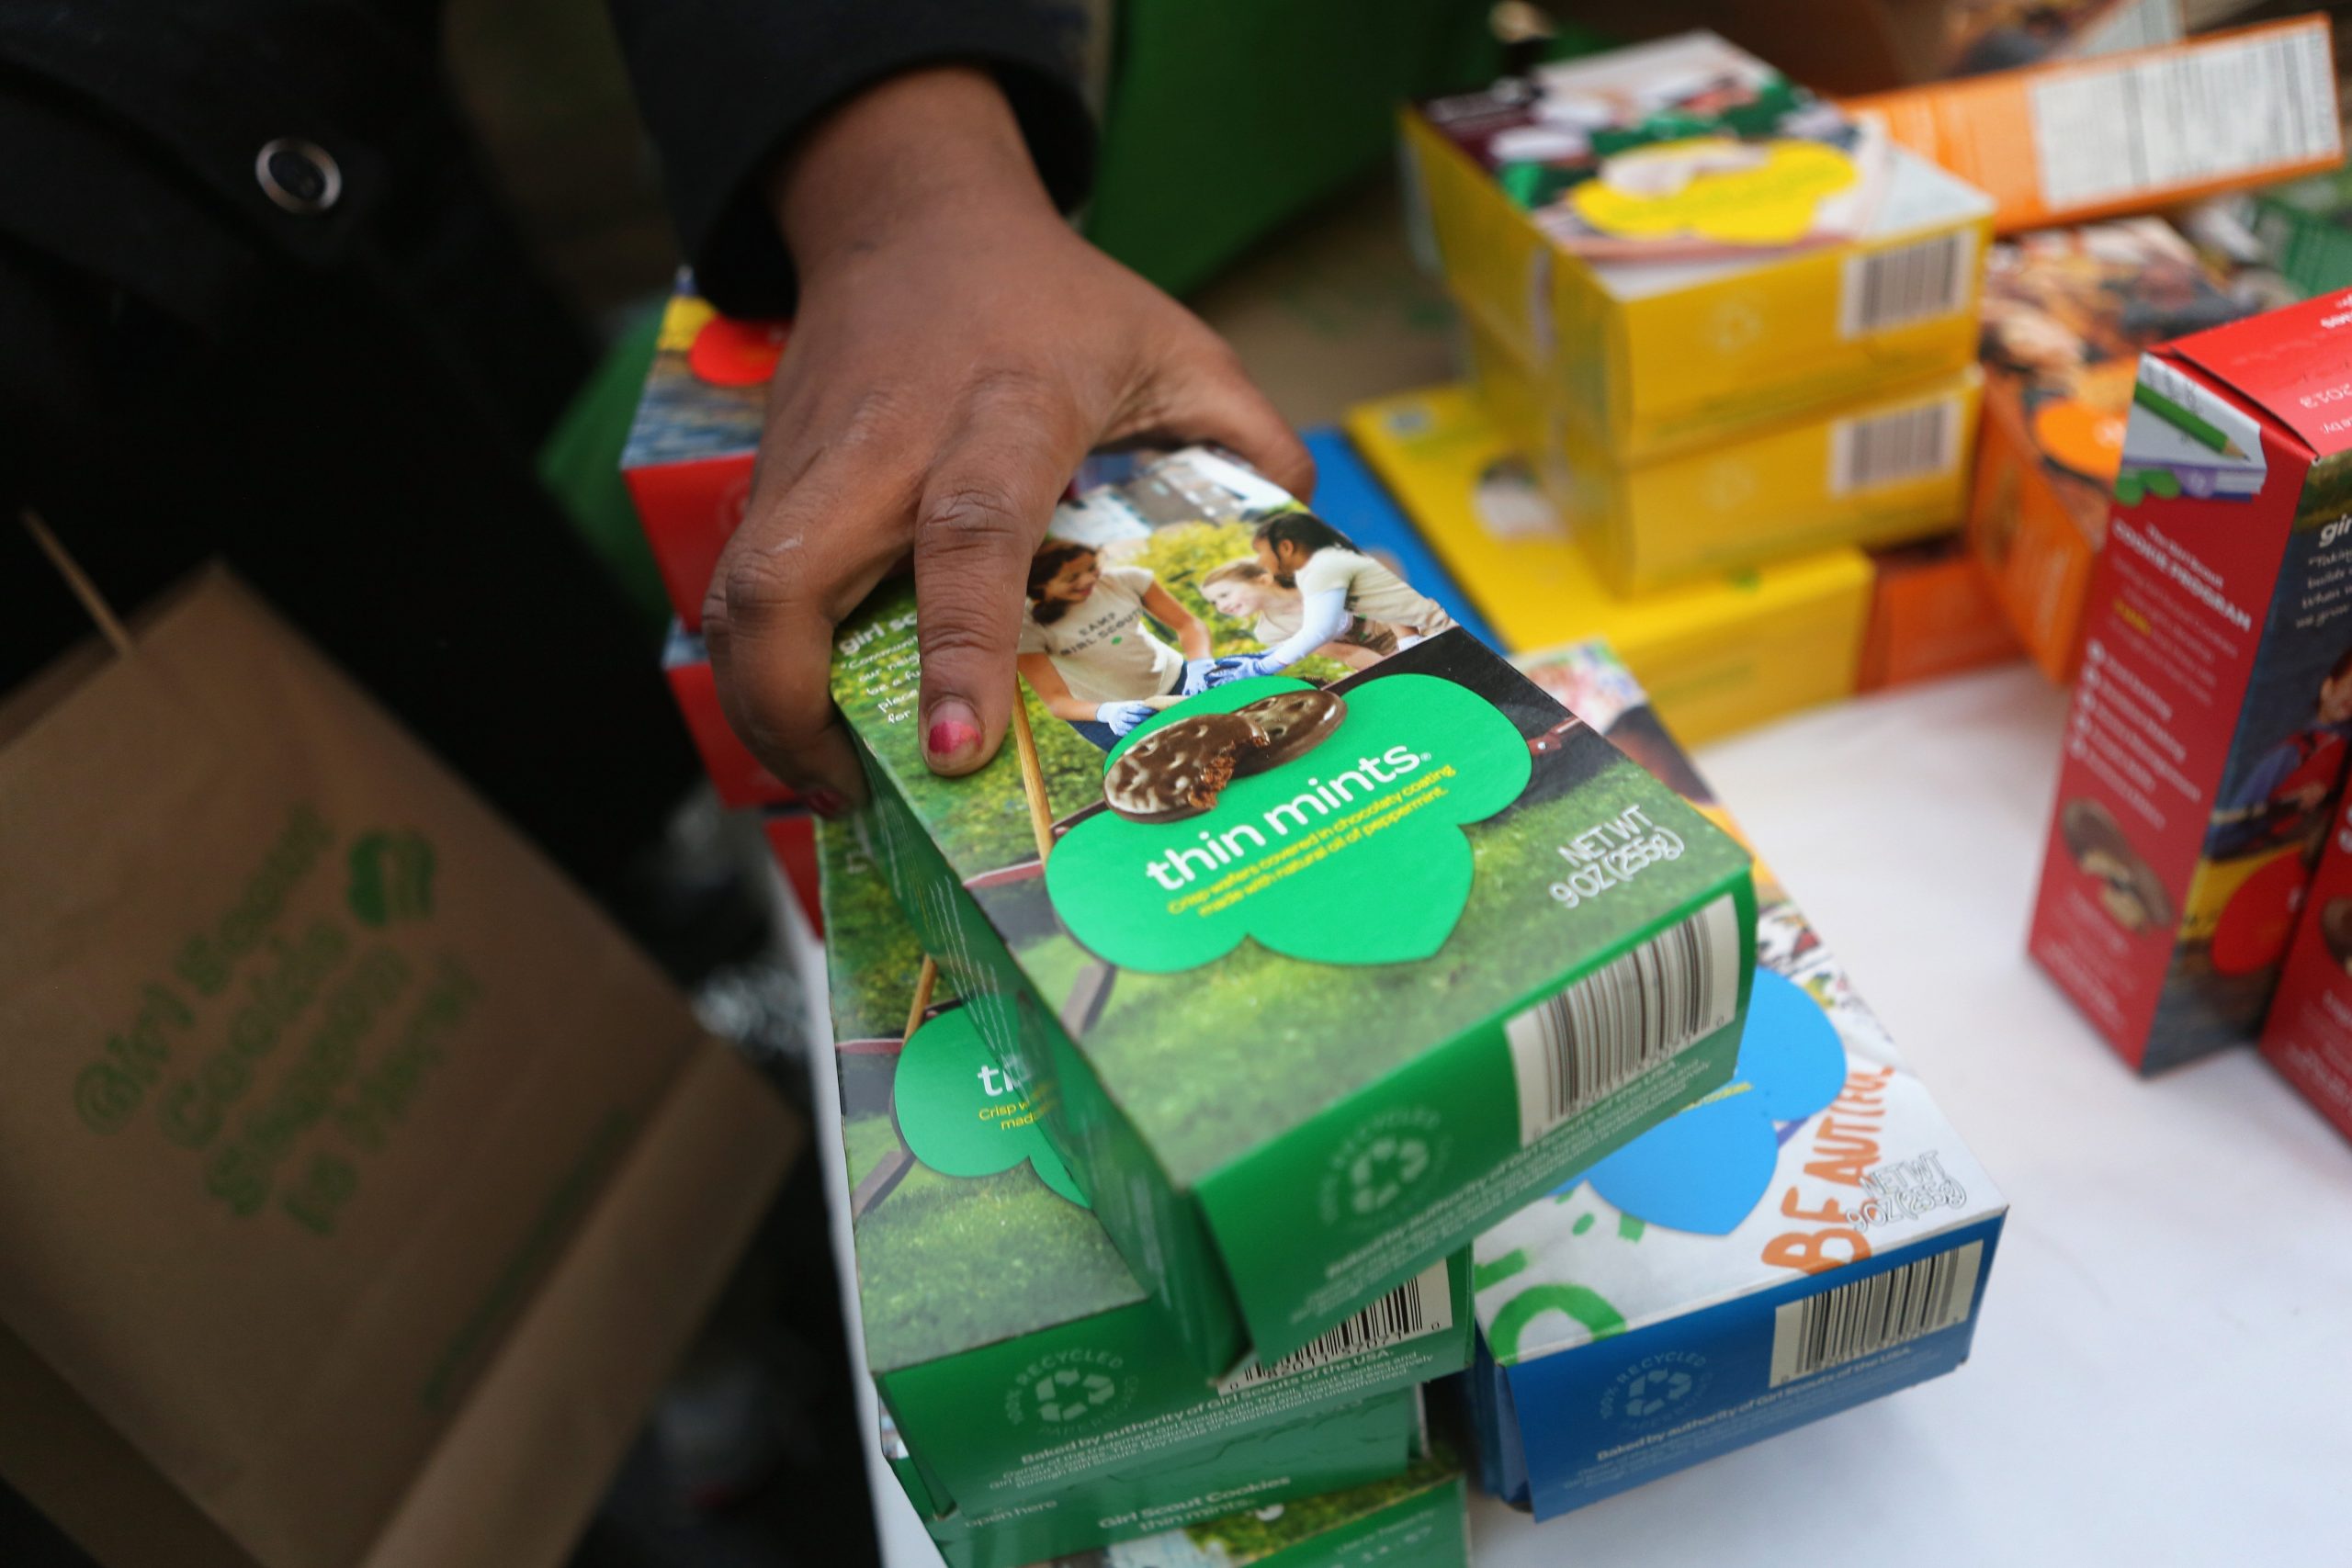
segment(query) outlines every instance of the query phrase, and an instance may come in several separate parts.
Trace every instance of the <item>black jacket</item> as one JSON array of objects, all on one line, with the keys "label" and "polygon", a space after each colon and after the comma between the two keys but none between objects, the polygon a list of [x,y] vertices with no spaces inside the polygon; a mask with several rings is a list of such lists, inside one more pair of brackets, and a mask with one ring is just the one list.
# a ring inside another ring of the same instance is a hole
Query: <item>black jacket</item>
[{"label": "black jacket", "polygon": [[[207,557],[222,555],[582,876],[600,883],[673,795],[689,765],[650,652],[534,478],[533,451],[588,367],[593,345],[529,260],[451,103],[440,68],[438,0],[6,0],[0,4],[0,694],[87,626],[12,521],[20,502],[38,504],[104,589],[131,605]],[[759,201],[759,170],[815,115],[867,83],[916,64],[957,60],[989,66],[1009,92],[1050,190],[1073,202],[1088,178],[1091,133],[1073,80],[1082,0],[610,0],[685,253],[716,301],[738,312],[775,313],[792,302],[791,268]]]}]

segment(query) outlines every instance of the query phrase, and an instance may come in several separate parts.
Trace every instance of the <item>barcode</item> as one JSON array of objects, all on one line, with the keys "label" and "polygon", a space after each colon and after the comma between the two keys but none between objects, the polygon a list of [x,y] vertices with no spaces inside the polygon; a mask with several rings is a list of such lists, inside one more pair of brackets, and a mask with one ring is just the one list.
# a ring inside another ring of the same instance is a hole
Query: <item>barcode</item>
[{"label": "barcode", "polygon": [[1739,975],[1736,902],[1725,894],[1702,910],[1511,1019],[1504,1025],[1519,1095],[1521,1145],[1527,1146],[1691,1045],[1728,1025],[1736,1009]]},{"label": "barcode", "polygon": [[1453,1327],[1452,1298],[1447,1266],[1441,1261],[1306,1345],[1267,1366],[1249,1363],[1217,1384],[1217,1393],[1224,1396]]},{"label": "barcode", "polygon": [[1962,309],[1975,268],[1975,236],[1973,231],[1948,233],[1851,256],[1843,263],[1839,312],[1839,334],[1849,339],[1956,313]]},{"label": "barcode", "polygon": [[1775,1388],[1961,1324],[1972,1311],[1984,1243],[1973,1240],[1965,1245],[1776,1308],[1769,1386]]},{"label": "barcode", "polygon": [[1883,414],[1838,421],[1832,425],[1829,485],[1834,497],[1951,473],[1958,461],[1961,409],[1957,399],[1946,399]]},{"label": "barcode", "polygon": [[2339,135],[2326,24],[2315,21],[2311,26],[2276,34],[2208,43],[2152,58],[2066,73],[2034,87],[2030,107],[2042,202],[2052,209],[2131,198],[2214,179],[2233,178],[2336,153]]}]

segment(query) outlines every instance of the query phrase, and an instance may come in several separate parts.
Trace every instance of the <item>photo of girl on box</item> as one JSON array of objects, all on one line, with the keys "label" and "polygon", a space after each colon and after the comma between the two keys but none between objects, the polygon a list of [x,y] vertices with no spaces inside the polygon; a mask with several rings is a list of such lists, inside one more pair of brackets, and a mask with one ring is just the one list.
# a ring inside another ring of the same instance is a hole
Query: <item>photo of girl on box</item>
[{"label": "photo of girl on box", "polygon": [[[1297,589],[1278,584],[1270,571],[1256,559],[1235,559],[1210,570],[1199,581],[1202,594],[1215,610],[1232,620],[1252,623],[1252,634],[1262,647],[1279,644],[1301,629],[1305,615],[1304,598]],[[1364,670],[1399,648],[1394,629],[1351,615],[1340,635],[1314,651],[1335,659],[1353,670]]]},{"label": "photo of girl on box", "polygon": [[2343,779],[2352,739],[2352,649],[2347,649],[2332,665],[2319,685],[2311,721],[2278,742],[2217,804],[2208,832],[2207,853],[2215,860],[2237,857],[2292,842],[2318,824]]},{"label": "photo of girl on box", "polygon": [[1259,562],[1277,585],[1298,592],[1302,601],[1301,626],[1269,650],[1264,660],[1271,670],[1282,670],[1342,635],[1351,615],[1391,629],[1400,650],[1453,627],[1453,621],[1435,601],[1413,589],[1396,573],[1357,548],[1345,536],[1313,513],[1302,510],[1279,513],[1259,525],[1252,540]]}]

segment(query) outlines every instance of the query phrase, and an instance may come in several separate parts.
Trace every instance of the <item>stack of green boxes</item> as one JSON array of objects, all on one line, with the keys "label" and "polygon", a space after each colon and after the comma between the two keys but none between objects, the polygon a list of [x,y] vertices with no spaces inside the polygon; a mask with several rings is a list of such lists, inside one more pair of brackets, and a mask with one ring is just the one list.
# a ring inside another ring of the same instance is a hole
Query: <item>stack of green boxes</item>
[{"label": "stack of green boxes", "polygon": [[[1300,1506],[1297,1498],[1400,1477],[1425,1453],[1416,1385],[1467,1363],[1466,1246],[1477,1233],[1728,1080],[1753,976],[1755,907],[1747,858],[1736,843],[1383,568],[1245,468],[1196,448],[1159,459],[1063,507],[1039,559],[1012,735],[990,765],[963,780],[933,776],[921,758],[912,592],[890,585],[839,629],[833,690],[866,763],[873,804],[821,840],[834,1017],[867,1362],[897,1434],[891,1465],[953,1564],[1013,1564]],[[1347,629],[1276,671],[1298,621],[1329,592],[1345,601]],[[1428,1532],[1385,1562],[1458,1563],[1459,1530]],[[1414,1499],[1451,1495],[1441,1467]]]}]

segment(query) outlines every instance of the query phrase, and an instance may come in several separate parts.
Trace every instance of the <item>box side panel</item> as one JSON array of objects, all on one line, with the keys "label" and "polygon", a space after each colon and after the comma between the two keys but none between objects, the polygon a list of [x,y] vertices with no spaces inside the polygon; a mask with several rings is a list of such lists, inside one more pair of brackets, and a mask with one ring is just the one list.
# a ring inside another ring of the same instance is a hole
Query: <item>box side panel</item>
[{"label": "box side panel", "polygon": [[[2224,901],[2240,890],[2229,877],[2301,830],[2260,790],[2242,801],[2224,799],[2225,774],[2244,773],[2230,753],[2261,663],[2262,649],[2309,457],[2301,448],[2162,355],[2143,357],[2115,506],[2085,614],[2083,656],[2029,945],[2035,956],[2125,1058],[2139,1066],[2150,1057],[2152,1028],[2166,1032],[2168,1059],[2251,1031],[2275,971],[2275,953],[2252,980],[2224,954],[2217,971],[2211,941]],[[2312,702],[2316,684],[2263,698]],[[2280,873],[2251,897],[2279,890]]]},{"label": "box side panel", "polygon": [[[1752,882],[1744,866],[1724,880],[1692,888],[1683,902],[1579,966],[1371,1088],[1323,1111],[1284,1138],[1218,1171],[1199,1185],[1199,1199],[1234,1271],[1241,1310],[1261,1353],[1283,1353],[1456,1248],[1466,1239],[1730,1079],[1754,966],[1755,903]],[[1531,1020],[1553,1016],[1554,998],[1600,993],[1623,973],[1645,973],[1659,954],[1679,951],[1701,928],[1736,973],[1737,998],[1727,1022],[1604,1094],[1574,1100],[1574,1111],[1531,1136],[1530,1118],[1549,1116],[1532,1077],[1557,1066],[1570,1077],[1586,1064],[1562,1063],[1547,1052]]]},{"label": "box side panel", "polygon": [[2002,1224],[1996,1216],[1966,1228],[1634,1332],[1610,1336],[1508,1369],[1536,1517],[1545,1519],[1954,1369],[1967,1358]]}]

